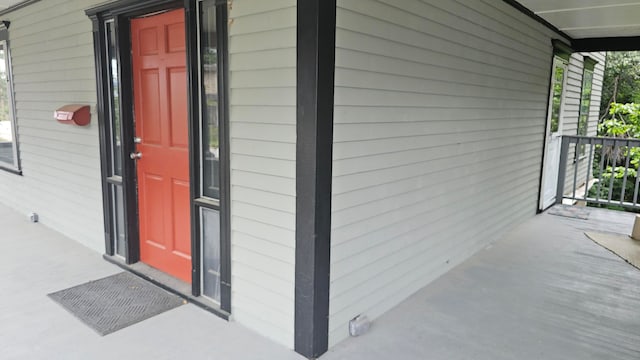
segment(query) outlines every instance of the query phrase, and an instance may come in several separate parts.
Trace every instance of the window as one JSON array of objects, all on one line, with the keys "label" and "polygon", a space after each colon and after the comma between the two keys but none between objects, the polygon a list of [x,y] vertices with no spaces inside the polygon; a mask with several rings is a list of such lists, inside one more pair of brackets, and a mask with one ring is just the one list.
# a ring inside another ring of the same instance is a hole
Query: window
[{"label": "window", "polygon": [[11,66],[8,43],[8,32],[6,27],[7,23],[3,23],[0,27],[0,168],[16,171],[19,171],[18,148],[16,130],[15,115],[13,97],[13,88],[11,70]]},{"label": "window", "polygon": [[[580,136],[587,136],[588,130],[588,123],[591,104],[592,85],[594,73],[595,61],[588,57],[584,57],[584,62],[583,79],[582,84],[577,133]],[[585,155],[586,149],[585,144],[579,146],[576,152],[576,159],[579,156]]]},{"label": "window", "polygon": [[121,131],[120,108],[119,81],[119,74],[117,54],[116,52],[117,46],[114,21],[110,20],[105,23],[105,32],[107,48],[106,51],[107,66],[109,73],[110,80],[108,86],[110,92],[108,113],[111,121],[110,131],[111,145],[110,143],[111,157],[110,171],[112,176],[122,176],[122,150]]},{"label": "window", "polygon": [[552,102],[550,118],[551,122],[551,133],[557,133],[560,129],[561,111],[565,79],[567,68],[567,60],[556,55],[554,62],[552,98]]},{"label": "window", "polygon": [[201,231],[200,235],[202,250],[202,294],[216,302],[221,304],[221,281],[222,277],[221,248],[221,152],[221,143],[224,127],[222,110],[219,95],[223,90],[224,81],[221,76],[220,42],[222,38],[220,31],[221,19],[221,11],[214,0],[203,0],[198,3],[199,23],[199,58],[200,128],[201,132],[200,145],[201,179],[200,198],[208,201],[199,203]]},{"label": "window", "polygon": [[200,75],[201,106],[202,120],[201,124],[202,134],[202,156],[202,196],[214,199],[220,199],[220,157],[218,107],[218,56],[216,14],[216,6],[214,1],[201,1],[200,6]]},{"label": "window", "polygon": [[581,97],[579,113],[579,118],[577,135],[583,136],[587,136],[588,123],[591,101],[592,86],[595,62],[588,57],[585,57],[584,63],[583,78],[581,93]]},{"label": "window", "polygon": [[111,240],[114,247],[114,252],[121,257],[126,258],[125,204],[124,200],[122,159],[123,159],[121,122],[120,111],[120,91],[116,33],[114,19],[109,19],[104,24],[105,43],[106,45],[105,54],[108,83],[108,106],[106,110],[107,118],[105,128],[108,133],[108,147],[110,163],[108,169],[108,188],[112,223]]}]

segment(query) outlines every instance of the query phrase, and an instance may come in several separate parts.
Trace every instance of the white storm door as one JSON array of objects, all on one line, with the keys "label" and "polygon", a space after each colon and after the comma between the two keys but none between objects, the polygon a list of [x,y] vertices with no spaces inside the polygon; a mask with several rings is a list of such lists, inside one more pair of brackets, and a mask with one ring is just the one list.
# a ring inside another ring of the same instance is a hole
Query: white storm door
[{"label": "white storm door", "polygon": [[545,143],[545,147],[542,188],[542,194],[540,204],[540,209],[543,210],[554,204],[556,200],[557,183],[558,179],[561,142],[562,118],[562,114],[564,102],[568,65],[566,61],[560,58],[556,57],[554,61],[553,71],[551,81],[551,88],[549,96],[549,104]]}]

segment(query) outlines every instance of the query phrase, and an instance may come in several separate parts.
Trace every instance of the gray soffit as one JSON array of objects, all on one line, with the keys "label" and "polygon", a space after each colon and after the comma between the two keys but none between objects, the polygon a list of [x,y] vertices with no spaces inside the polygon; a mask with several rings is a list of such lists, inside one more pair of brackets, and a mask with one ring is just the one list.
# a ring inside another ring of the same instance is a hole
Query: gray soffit
[{"label": "gray soffit", "polygon": [[618,0],[518,0],[519,3],[537,15],[574,39],[616,37],[633,37],[640,36],[640,1]]}]

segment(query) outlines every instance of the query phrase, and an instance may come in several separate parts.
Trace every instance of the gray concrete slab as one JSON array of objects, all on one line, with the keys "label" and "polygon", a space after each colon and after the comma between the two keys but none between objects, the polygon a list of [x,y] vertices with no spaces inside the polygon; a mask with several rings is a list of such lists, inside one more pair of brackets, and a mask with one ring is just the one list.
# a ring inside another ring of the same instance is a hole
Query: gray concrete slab
[{"label": "gray concrete slab", "polygon": [[104,261],[99,254],[39,224],[29,223],[24,215],[18,214],[0,205],[0,347],[0,359],[209,359],[304,359],[295,353],[233,322],[229,323],[191,304],[184,305],[104,337],[100,336],[46,296],[49,293],[120,272],[119,268]]},{"label": "gray concrete slab", "polygon": [[[374,322],[372,330],[362,337],[348,339],[325,354],[321,360],[357,359],[640,359],[640,272],[584,236],[583,231],[630,233],[633,215],[594,210],[587,221],[543,214],[516,228],[501,240],[451,271]],[[0,205],[0,343],[0,359],[303,359],[297,354],[262,337],[236,323],[228,323],[192,305],[185,305],[104,337],[98,335],[48,298],[45,294],[122,271],[117,267],[102,260],[100,255],[39,224],[29,223],[24,215],[18,214]]]},{"label": "gray concrete slab", "polygon": [[583,234],[584,230],[630,233],[634,215],[593,209],[588,221],[543,214],[514,229],[500,241],[474,256],[375,321],[370,332],[363,336],[346,340],[328,352],[321,360],[354,359],[591,359],[640,359],[640,272],[607,250],[594,243]]}]

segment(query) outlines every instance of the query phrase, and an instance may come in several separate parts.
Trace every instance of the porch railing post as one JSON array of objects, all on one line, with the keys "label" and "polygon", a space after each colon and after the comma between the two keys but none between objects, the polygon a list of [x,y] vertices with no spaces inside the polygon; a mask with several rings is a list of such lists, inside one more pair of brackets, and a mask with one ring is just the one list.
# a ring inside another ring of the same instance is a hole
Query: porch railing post
[{"label": "porch railing post", "polygon": [[557,189],[555,203],[557,204],[561,204],[563,200],[567,161],[568,157],[568,151],[570,140],[571,139],[563,135],[561,144],[558,177]]}]

